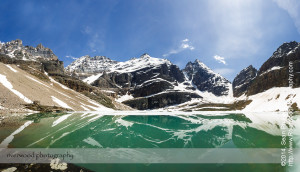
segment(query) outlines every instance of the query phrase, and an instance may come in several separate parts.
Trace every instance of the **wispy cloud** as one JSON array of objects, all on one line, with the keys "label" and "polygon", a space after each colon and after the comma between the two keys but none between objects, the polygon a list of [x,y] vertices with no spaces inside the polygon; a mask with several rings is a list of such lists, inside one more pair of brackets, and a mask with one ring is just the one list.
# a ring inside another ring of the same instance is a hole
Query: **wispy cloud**
[{"label": "wispy cloud", "polygon": [[72,59],[74,60],[79,59],[71,55],[68,55],[64,57]]},{"label": "wispy cloud", "polygon": [[99,52],[104,50],[104,46],[105,46],[103,39],[101,35],[103,35],[98,32],[93,30],[94,29],[89,26],[85,26],[82,31],[82,33],[86,35],[88,40],[87,44],[92,52]]},{"label": "wispy cloud", "polygon": [[165,57],[166,57],[172,54],[177,54],[185,50],[193,50],[195,49],[191,44],[189,40],[190,39],[185,38],[187,39],[182,40],[180,45],[175,49],[170,50],[168,53],[162,55]]},{"label": "wispy cloud", "polygon": [[225,55],[226,57],[235,58],[240,58],[249,57],[249,55],[256,54],[261,48],[260,41],[265,34],[269,34],[266,32],[270,29],[262,27],[261,23],[263,18],[264,12],[263,5],[263,1],[241,0],[226,0],[222,1],[212,0],[208,2],[210,10],[210,14],[208,16],[211,20],[213,24],[214,35],[216,36],[215,51],[217,53]]},{"label": "wispy cloud", "polygon": [[226,65],[226,63],[225,58],[218,55],[215,55],[214,58],[217,62],[222,63],[225,65]]},{"label": "wispy cloud", "polygon": [[280,8],[281,8],[287,11],[290,16],[293,20],[296,27],[299,33],[300,33],[300,5],[299,0],[274,0]]}]

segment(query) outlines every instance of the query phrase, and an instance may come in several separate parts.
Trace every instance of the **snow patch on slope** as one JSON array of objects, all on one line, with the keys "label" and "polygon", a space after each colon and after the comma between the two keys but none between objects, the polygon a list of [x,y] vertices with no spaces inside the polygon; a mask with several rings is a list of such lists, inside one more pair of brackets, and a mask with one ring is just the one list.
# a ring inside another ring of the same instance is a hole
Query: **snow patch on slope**
[{"label": "snow patch on slope", "polygon": [[16,73],[17,72],[19,72],[13,68],[9,65],[7,64],[6,66],[11,70]]},{"label": "snow patch on slope", "polygon": [[102,76],[103,73],[98,73],[100,74],[93,75],[82,80],[85,82],[89,84],[93,83],[95,81],[101,76]]},{"label": "snow patch on slope", "polygon": [[0,74],[0,83],[4,84],[2,85],[4,86],[14,93],[16,95],[27,103],[32,103],[32,101],[26,97],[21,93],[18,91],[14,89],[13,90],[13,85],[7,80],[6,76]]},{"label": "snow patch on slope", "polygon": [[121,102],[135,98],[131,95],[129,94],[127,94],[122,96],[121,96],[117,99],[116,100],[117,102]]},{"label": "snow patch on slope", "polygon": [[58,104],[60,106],[64,108],[72,109],[72,108],[62,101],[57,98],[53,96],[51,96],[52,100]]},{"label": "snow patch on slope", "polygon": [[281,69],[282,67],[279,66],[275,66],[270,69],[260,74],[261,75],[263,75],[267,73],[272,71]]}]

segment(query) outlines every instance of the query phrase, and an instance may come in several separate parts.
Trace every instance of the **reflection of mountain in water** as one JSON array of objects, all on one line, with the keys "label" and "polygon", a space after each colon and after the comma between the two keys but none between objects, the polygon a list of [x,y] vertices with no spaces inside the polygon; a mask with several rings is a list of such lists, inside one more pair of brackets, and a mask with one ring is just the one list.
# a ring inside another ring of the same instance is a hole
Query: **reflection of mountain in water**
[{"label": "reflection of mountain in water", "polygon": [[234,126],[232,136],[232,140],[236,146],[236,147],[243,148],[279,148],[282,146],[281,143],[281,136],[277,136],[271,135],[261,130],[259,130],[255,128],[249,127],[243,128],[239,126]]},{"label": "reflection of mountain in water", "polygon": [[[10,146],[17,147],[29,147],[90,148],[99,147],[120,148],[153,148],[157,147],[164,148],[180,148],[184,147],[189,148],[239,147],[242,148],[259,148],[280,147],[280,135],[279,122],[269,121],[264,124],[258,123],[256,119],[251,116],[246,116],[243,114],[226,114],[217,116],[197,115],[148,115],[144,116],[136,115],[125,116],[119,115],[116,116],[102,115],[91,113],[83,114],[72,114],[55,117],[49,115],[49,118],[38,119],[39,123],[33,123],[24,129],[20,134],[16,135]],[[33,118],[38,118],[35,114]],[[31,119],[30,116],[26,119]]]}]

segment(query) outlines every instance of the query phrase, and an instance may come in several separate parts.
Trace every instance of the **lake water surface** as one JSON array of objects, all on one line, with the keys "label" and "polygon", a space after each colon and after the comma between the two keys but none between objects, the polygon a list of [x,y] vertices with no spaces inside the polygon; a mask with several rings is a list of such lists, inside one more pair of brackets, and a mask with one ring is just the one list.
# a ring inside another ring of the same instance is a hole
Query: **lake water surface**
[{"label": "lake water surface", "polygon": [[[184,115],[178,114],[174,115],[170,114],[164,115],[115,115],[87,112],[88,113],[54,114],[34,114],[28,115],[23,119],[24,125],[17,128],[1,142],[1,147],[18,148],[188,148],[282,148],[282,127],[287,114],[281,113],[266,113],[262,114],[256,113],[243,114],[217,113],[196,114]],[[77,164],[91,170],[100,171],[173,171],[281,171],[295,171],[297,167],[289,168],[283,167],[279,164],[213,164],[161,164]],[[290,126],[286,125],[287,128],[294,128],[293,147],[299,148],[299,131],[296,125],[299,124],[299,116],[294,116],[295,126]]]}]

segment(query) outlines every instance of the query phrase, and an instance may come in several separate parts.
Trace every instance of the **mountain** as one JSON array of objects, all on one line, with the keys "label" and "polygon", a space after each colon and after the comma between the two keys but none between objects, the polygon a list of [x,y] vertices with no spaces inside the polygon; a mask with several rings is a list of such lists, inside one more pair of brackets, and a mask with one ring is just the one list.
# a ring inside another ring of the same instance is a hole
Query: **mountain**
[{"label": "mountain", "polygon": [[[233,83],[234,87],[233,88],[234,96],[239,96],[243,93],[246,92],[248,96],[260,93],[274,87],[289,87],[289,77],[292,77],[293,81],[293,87],[295,88],[300,86],[300,43],[294,42],[285,43],[280,46],[267,61],[263,63],[263,64],[257,72],[253,67],[248,68],[241,71],[235,78]],[[243,89],[239,87],[243,85]]]},{"label": "mountain", "polygon": [[[286,111],[289,107],[288,102],[291,102],[293,109],[299,109],[300,99],[299,91],[300,81],[300,44],[294,41],[282,44],[264,64],[257,70],[251,65],[241,71],[234,79],[232,84],[225,78],[212,70],[199,60],[188,62],[183,70],[166,59],[156,58],[144,53],[138,58],[133,58],[124,62],[119,62],[104,56],[84,56],[77,59],[64,69],[63,62],[58,59],[51,49],[45,47],[41,44],[35,47],[23,45],[21,40],[15,40],[5,43],[0,43],[0,56],[1,74],[1,84],[0,95],[10,100],[0,102],[0,109],[9,109],[5,102],[18,102],[16,107],[20,107],[24,102],[31,102],[39,101],[48,105],[58,104],[63,107],[69,107],[74,110],[91,110],[96,108],[88,108],[82,100],[69,98],[74,96],[78,98],[82,96],[108,108],[117,109],[129,109],[133,108],[142,110],[163,108],[169,110],[204,110],[208,111],[217,110],[274,111]],[[66,89],[70,89],[75,94],[70,94],[63,91],[55,91],[54,84]],[[44,102],[42,95],[55,97]],[[60,93],[65,96],[59,97]],[[16,96],[21,98],[17,101]],[[289,88],[290,84],[294,88]],[[29,96],[26,91],[30,92]]]},{"label": "mountain", "polygon": [[[182,103],[191,100],[191,98],[200,98],[200,96],[195,93],[191,93],[189,91],[178,88],[180,83],[184,82],[184,75],[180,69],[169,61],[165,59],[154,58],[149,56],[148,54],[144,54],[139,58],[133,58],[125,62],[119,62],[112,66],[97,79],[90,84],[104,89],[112,89],[117,92],[118,95],[121,95],[120,99],[126,104],[134,108],[141,109],[147,109],[160,108],[169,105]],[[129,94],[132,99],[128,100],[124,99],[124,95],[127,99]]]},{"label": "mountain", "polygon": [[79,58],[66,67],[66,71],[81,78],[84,81],[92,85],[100,88],[104,91],[115,94],[118,98],[117,100],[134,108],[141,109],[146,109],[161,108],[167,106],[183,103],[191,100],[195,98],[204,99],[208,92],[215,97],[230,96],[231,92],[231,83],[219,74],[213,72],[213,71],[198,60],[193,63],[189,61],[184,70],[180,70],[178,66],[172,64],[169,60],[151,57],[149,54],[144,54],[137,58],[133,58],[124,62],[118,62],[102,56],[94,56],[96,57],[84,56]]},{"label": "mountain", "polygon": [[204,91],[210,92],[217,96],[226,96],[230,94],[231,88],[232,87],[230,82],[222,76],[219,74],[214,72],[203,63],[201,62],[198,59],[193,62],[188,62],[184,70],[189,80],[191,80],[194,85],[201,91],[206,92]]},{"label": "mountain", "polygon": [[[53,53],[51,49],[43,47],[40,43],[36,48],[29,46],[23,46],[22,41],[20,40],[14,40],[6,43],[1,43],[0,50],[0,64],[2,67],[1,71],[6,71],[3,69],[8,68],[15,72],[14,74],[15,78],[20,78],[17,80],[13,80],[13,82],[7,77],[8,72],[1,73],[1,81],[0,85],[12,90],[10,91],[4,88],[0,90],[0,95],[9,97],[4,102],[0,102],[0,110],[4,109],[9,110],[10,105],[5,104],[5,102],[18,102],[15,107],[23,107],[24,102],[20,101],[15,101],[16,99],[15,95],[26,95],[20,97],[29,97],[27,103],[31,103],[37,101],[41,102],[45,106],[53,105],[52,101],[60,100],[55,103],[59,106],[67,104],[72,110],[95,110],[95,108],[87,108],[91,105],[84,106],[85,103],[79,100],[80,96],[88,100],[93,102],[97,109],[102,109],[96,107],[103,107],[103,106],[114,109],[130,109],[130,108],[113,100],[113,99],[103,94],[103,92],[98,88],[85,83],[84,82],[65,73],[63,62],[58,60],[57,56]],[[69,94],[63,91],[55,91],[60,89],[53,86],[58,84],[65,89],[71,90],[74,94]],[[45,100],[48,96],[56,96],[55,100],[50,101],[49,98],[45,101],[41,100],[44,96]],[[25,80],[23,78],[30,78],[32,82],[28,82],[29,79]],[[16,90],[14,88],[18,86],[22,86]],[[27,90],[31,94],[27,96]],[[63,94],[59,97],[57,94],[59,93]],[[38,88],[36,82],[40,84]],[[63,100],[71,101],[68,103]],[[63,102],[60,105],[57,102]]]},{"label": "mountain", "polygon": [[[273,54],[261,67],[258,72],[258,74],[253,83],[248,90],[248,95],[252,95],[269,89],[273,87],[289,87],[289,74],[293,74],[293,87],[299,87],[300,85],[300,48],[300,43],[294,42],[285,43],[280,46]],[[293,71],[289,72],[290,65]]]},{"label": "mountain", "polygon": [[287,111],[290,105],[295,110],[299,110],[300,100],[300,94],[299,96],[300,88],[300,43],[294,41],[282,44],[273,54],[260,68],[257,72],[252,66],[242,70],[235,78],[233,82],[233,92],[235,97],[241,96],[244,92],[247,100],[253,101],[243,110],[252,111]]},{"label": "mountain", "polygon": [[247,92],[247,90],[252,83],[254,79],[257,75],[257,70],[251,65],[241,71],[234,79],[232,84],[233,90],[233,96],[238,97]]}]

